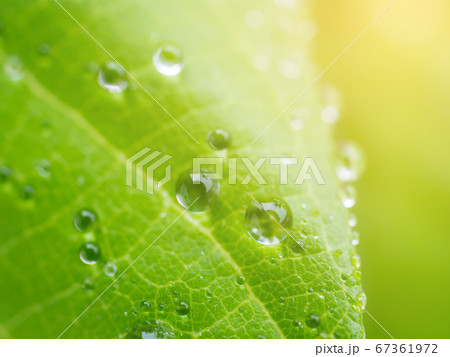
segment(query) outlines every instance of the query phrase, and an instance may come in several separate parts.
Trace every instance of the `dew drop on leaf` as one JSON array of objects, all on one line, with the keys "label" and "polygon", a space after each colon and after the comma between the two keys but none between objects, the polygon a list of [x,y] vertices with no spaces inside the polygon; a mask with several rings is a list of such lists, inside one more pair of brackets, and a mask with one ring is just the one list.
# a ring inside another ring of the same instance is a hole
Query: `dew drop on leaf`
[{"label": "dew drop on leaf", "polygon": [[1,166],[0,167],[0,182],[4,182],[7,181],[11,176],[12,178],[13,173],[12,169],[7,166],[3,166],[5,165]]},{"label": "dew drop on leaf", "polygon": [[117,271],[117,267],[114,263],[110,262],[109,262],[104,265],[103,270],[104,274],[108,276],[113,276],[115,275]]},{"label": "dew drop on leaf", "polygon": [[147,321],[140,324],[136,327],[131,330],[126,336],[127,339],[168,339],[175,338],[174,330],[171,326],[166,323],[162,321]]},{"label": "dew drop on leaf", "polygon": [[356,203],[356,191],[354,187],[350,185],[345,185],[339,194],[341,201],[342,205],[346,208],[352,208]]},{"label": "dew drop on leaf", "polygon": [[74,225],[77,230],[81,232],[87,232],[93,229],[95,225],[97,222],[97,216],[95,212],[89,209],[82,209],[74,215],[74,220],[73,218]]},{"label": "dew drop on leaf", "polygon": [[210,208],[210,204],[218,195],[220,186],[218,181],[210,177],[207,172],[193,173],[190,169],[179,177],[176,184],[176,197],[181,206],[188,209],[192,212],[200,212],[208,210]]},{"label": "dew drop on leaf", "polygon": [[151,305],[149,301],[145,300],[143,301],[142,301],[140,305],[141,311],[145,311],[143,312],[149,311],[150,307],[150,305]]},{"label": "dew drop on leaf", "polygon": [[22,190],[22,197],[27,200],[32,198],[34,196],[35,190],[32,186],[28,185],[25,185]]},{"label": "dew drop on leaf", "polygon": [[8,78],[12,81],[18,81],[23,79],[25,75],[25,74],[22,61],[18,56],[14,55],[11,55],[7,57],[7,58],[4,65],[4,70]]},{"label": "dew drop on leaf", "polygon": [[176,310],[176,312],[180,315],[186,315],[188,314],[190,310],[190,306],[189,303],[182,301],[177,305]]},{"label": "dew drop on leaf", "polygon": [[342,142],[339,146],[339,153],[338,162],[336,168],[336,173],[339,179],[343,182],[354,182],[361,176],[364,171],[365,167],[365,161],[362,149],[355,143],[348,141]]},{"label": "dew drop on leaf", "polygon": [[245,277],[241,275],[240,275],[236,277],[236,283],[239,285],[244,285],[245,281]]},{"label": "dew drop on leaf", "polygon": [[83,283],[82,285],[82,289],[87,292],[91,292],[94,288],[94,284],[90,279],[86,278]]},{"label": "dew drop on leaf", "polygon": [[153,57],[153,63],[157,71],[163,75],[168,76],[175,76],[179,74],[182,70],[184,66],[184,61],[181,52],[178,48],[173,45],[169,44],[164,44],[158,48]]},{"label": "dew drop on leaf", "polygon": [[92,265],[97,263],[97,262],[100,258],[100,249],[97,244],[89,242],[88,242],[84,244],[83,244],[80,250],[79,255],[82,262],[88,265]]},{"label": "dew drop on leaf", "polygon": [[100,86],[111,93],[121,93],[127,88],[129,84],[127,79],[126,74],[122,67],[115,62],[109,62],[100,68],[97,80]]},{"label": "dew drop on leaf", "polygon": [[209,132],[207,137],[209,145],[214,149],[217,150],[222,150],[226,149],[230,146],[231,140],[230,134],[226,131],[222,129],[214,129]]},{"label": "dew drop on leaf", "polygon": [[311,328],[315,328],[319,326],[320,324],[320,320],[319,316],[318,316],[314,314],[310,314],[309,317],[308,315],[305,322],[307,326]]},{"label": "dew drop on leaf", "polygon": [[278,198],[268,197],[252,202],[247,209],[245,216],[245,220],[246,228],[250,236],[258,242],[267,245],[276,244],[285,239],[289,234],[285,231],[292,226],[293,218],[290,206],[283,200]]},{"label": "dew drop on leaf", "polygon": [[40,177],[47,178],[51,176],[51,164],[49,160],[45,159],[41,159],[33,162],[33,165],[36,170],[36,171]]}]

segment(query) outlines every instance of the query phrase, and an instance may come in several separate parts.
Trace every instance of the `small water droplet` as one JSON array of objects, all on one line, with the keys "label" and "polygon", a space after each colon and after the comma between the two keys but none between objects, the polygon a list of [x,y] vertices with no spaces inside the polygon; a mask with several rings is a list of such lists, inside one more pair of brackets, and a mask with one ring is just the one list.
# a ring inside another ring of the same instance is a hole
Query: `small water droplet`
[{"label": "small water droplet", "polygon": [[299,77],[301,73],[301,70],[299,65],[294,61],[288,58],[285,58],[279,61],[279,69],[281,74],[286,78],[291,79],[295,79]]},{"label": "small water droplet", "polygon": [[135,328],[132,329],[126,336],[127,339],[168,339],[175,338],[175,334],[173,328],[165,322],[159,321],[147,321],[140,324]]},{"label": "small water droplet", "polygon": [[367,302],[367,298],[365,294],[363,292],[362,294],[358,295],[357,299],[359,303],[362,310],[364,310],[366,306]]},{"label": "small water droplet", "polygon": [[306,321],[305,322],[307,326],[311,328],[315,328],[319,326],[320,324],[320,320],[319,316],[318,316],[314,314],[310,314],[306,319]]},{"label": "small water droplet", "polygon": [[179,295],[179,291],[175,290],[174,289],[172,293],[174,296],[178,296]]},{"label": "small water droplet", "polygon": [[355,214],[351,213],[350,212],[348,223],[349,226],[353,228],[354,227],[357,225],[357,219]]},{"label": "small water droplet", "polygon": [[285,297],[281,296],[280,298],[279,296],[279,302],[280,304],[284,304],[285,300]]},{"label": "small water droplet", "polygon": [[100,249],[97,244],[89,242],[83,244],[79,252],[79,256],[82,262],[88,265],[92,265],[97,263],[97,262],[100,258]]},{"label": "small water droplet", "polygon": [[146,312],[150,310],[151,305],[149,301],[145,300],[143,301],[142,301],[140,305],[141,311]]},{"label": "small water droplet", "polygon": [[194,173],[189,170],[179,177],[176,184],[176,197],[180,205],[192,212],[200,212],[208,210],[210,208],[210,204],[218,195],[220,187],[218,180],[211,178],[210,174],[204,171],[198,173]]},{"label": "small water droplet", "polygon": [[82,289],[87,292],[91,292],[94,288],[94,284],[90,279],[86,278],[83,283],[82,285]]},{"label": "small water droplet", "polygon": [[214,149],[217,150],[222,150],[226,149],[230,146],[231,140],[230,134],[226,131],[222,129],[214,129],[209,132],[207,137],[209,145]]},{"label": "small water droplet", "polygon": [[176,312],[180,315],[187,315],[190,311],[190,307],[189,303],[182,301],[177,305],[176,310]]},{"label": "small water droplet", "polygon": [[289,234],[285,231],[292,226],[293,218],[291,210],[289,206],[285,201],[278,198],[269,198],[263,198],[252,202],[247,209],[245,216],[245,221],[247,230],[250,236],[258,242],[267,245],[276,244],[285,239]]},{"label": "small water droplet", "polygon": [[336,251],[335,249],[334,256],[336,257],[340,257],[343,253],[341,249],[337,249]]},{"label": "small water droplet", "polygon": [[39,54],[44,55],[44,56],[50,54],[51,52],[51,47],[50,45],[46,43],[43,43],[39,45],[38,50]]},{"label": "small water droplet", "polygon": [[245,24],[251,29],[256,29],[262,26],[264,22],[264,16],[262,12],[256,9],[249,9],[245,14]]},{"label": "small water droplet", "polygon": [[7,166],[3,165],[1,166],[0,167],[0,182],[4,182],[6,181],[13,176],[13,173],[12,169]]},{"label": "small water droplet", "polygon": [[123,92],[127,88],[129,84],[124,69],[115,62],[108,62],[103,66],[99,69],[97,80],[100,86],[111,93],[119,93]]},{"label": "small water droplet", "polygon": [[363,151],[360,146],[355,143],[348,141],[342,142],[339,146],[339,153],[338,162],[336,168],[336,173],[339,179],[343,182],[355,182],[363,173],[365,169],[365,161]]},{"label": "small water droplet", "polygon": [[350,259],[350,261],[353,267],[356,267],[354,268],[359,269],[361,265],[361,261],[359,255],[353,255]]},{"label": "small water droplet", "polygon": [[323,108],[321,112],[321,118],[325,123],[329,124],[333,124],[338,121],[340,114],[338,108],[334,106],[330,105],[328,105]]},{"label": "small water droplet", "polygon": [[361,281],[362,274],[360,270],[355,270],[353,273],[353,275],[357,281]]},{"label": "small water droplet", "polygon": [[25,75],[25,73],[22,60],[17,56],[15,55],[11,55],[7,57],[7,58],[4,65],[4,70],[8,77],[11,81],[19,81],[23,79]]},{"label": "small water droplet", "polygon": [[51,164],[49,160],[45,159],[41,159],[33,162],[33,165],[37,172],[40,177],[47,178],[51,176]]},{"label": "small water droplet", "polygon": [[97,216],[95,212],[89,209],[82,209],[74,215],[74,217],[73,222],[76,229],[81,232],[87,232],[91,230],[95,227],[95,225],[97,222]]},{"label": "small water droplet", "polygon": [[349,185],[344,185],[344,186],[340,192],[340,197],[342,205],[346,208],[352,208],[356,203],[356,190],[353,186]]},{"label": "small water droplet", "polygon": [[162,312],[165,311],[166,307],[164,304],[159,304],[158,306],[158,310]]},{"label": "small water droplet", "polygon": [[115,275],[117,271],[117,267],[114,263],[110,262],[109,262],[104,265],[103,270],[104,274],[108,276],[113,276]]},{"label": "small water droplet", "polygon": [[157,71],[162,74],[166,76],[175,76],[179,74],[182,70],[184,66],[184,61],[181,52],[178,48],[173,45],[169,44],[164,44],[158,48],[153,57],[153,63]]},{"label": "small water droplet", "polygon": [[236,283],[239,285],[244,285],[245,281],[245,277],[241,275],[240,275],[236,277]]},{"label": "small water droplet", "polygon": [[210,290],[207,290],[206,289],[205,294],[207,298],[211,298],[213,294],[212,293]]},{"label": "small water droplet", "polygon": [[34,196],[35,190],[32,186],[28,185],[25,185],[23,188],[22,193],[22,197],[27,200],[32,198]]}]

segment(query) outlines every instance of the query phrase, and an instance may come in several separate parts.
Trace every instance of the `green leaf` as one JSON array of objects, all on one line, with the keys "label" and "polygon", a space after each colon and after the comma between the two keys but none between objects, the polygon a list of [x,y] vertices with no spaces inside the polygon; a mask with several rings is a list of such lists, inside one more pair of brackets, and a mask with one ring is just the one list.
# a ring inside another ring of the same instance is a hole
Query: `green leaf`
[{"label": "green leaf", "polygon": [[[57,338],[64,330],[63,338],[114,338],[139,333],[139,328],[158,325],[166,337],[264,338],[363,337],[362,312],[357,300],[362,297],[354,249],[351,243],[347,212],[338,199],[339,183],[334,174],[334,146],[330,127],[320,120],[320,109],[324,102],[319,86],[313,86],[293,109],[307,108],[310,114],[301,132],[291,129],[292,110],[285,114],[252,145],[254,139],[314,77],[315,69],[307,42],[299,35],[297,23],[311,14],[303,1],[292,9],[279,9],[271,2],[211,1],[146,1],[142,0],[60,1],[67,11],[97,39],[200,144],[196,142],[129,77],[129,88],[119,95],[110,93],[98,86],[96,68],[112,60],[53,0],[17,0],[1,2],[1,62],[6,66],[22,61],[24,79],[13,82],[4,70],[0,76],[0,165],[4,165],[0,190],[0,269],[0,337]],[[314,157],[327,185],[307,181],[302,185],[292,184],[298,172],[289,171],[290,185],[278,184],[278,166],[266,165],[261,169],[268,184],[238,184],[247,173],[239,160],[237,185],[222,180],[219,194],[208,212],[186,214],[175,198],[176,177],[192,166],[192,157],[217,157],[207,142],[208,131],[221,127],[232,135],[232,144],[224,157],[249,158],[254,162],[260,157]],[[266,195],[276,196],[288,202],[294,218],[289,237],[279,244],[264,246],[247,235],[244,216],[252,198]],[[172,180],[152,195],[125,186],[125,161],[145,146],[171,156]],[[186,64],[180,75],[168,78],[155,70],[151,58],[161,43],[173,43],[183,54]],[[74,229],[73,218],[82,209],[92,210],[98,217],[94,228],[86,234]],[[78,253],[85,242],[96,242],[102,258],[94,265],[83,264]],[[264,16],[263,26],[252,30],[245,25],[245,17],[254,28],[260,21],[252,24],[248,9],[258,9]],[[96,298],[154,241],[153,245],[95,302]],[[102,271],[109,261],[117,265],[117,273],[112,277]],[[269,67],[263,71],[255,69],[254,62],[258,60]]]}]

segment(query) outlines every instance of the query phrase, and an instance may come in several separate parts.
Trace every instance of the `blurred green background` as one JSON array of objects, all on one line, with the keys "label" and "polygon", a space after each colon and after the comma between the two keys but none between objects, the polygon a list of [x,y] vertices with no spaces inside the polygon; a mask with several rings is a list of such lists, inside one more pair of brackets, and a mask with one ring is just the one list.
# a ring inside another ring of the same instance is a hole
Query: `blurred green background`
[{"label": "blurred green background", "polygon": [[[341,119],[337,127],[337,138],[351,138],[363,146],[367,155],[367,171],[358,183],[359,199],[355,208],[361,240],[359,248],[363,266],[363,284],[368,297],[367,310],[396,338],[450,338],[449,318],[450,272],[449,256],[450,246],[450,165],[450,102],[450,3],[439,0],[416,1],[399,0],[382,19],[357,42],[326,75],[324,79],[335,84],[342,94],[343,107]],[[319,64],[325,68],[390,2],[385,0],[317,0],[315,10],[319,31],[315,43]],[[368,338],[383,338],[388,336],[366,314],[365,321]]]}]

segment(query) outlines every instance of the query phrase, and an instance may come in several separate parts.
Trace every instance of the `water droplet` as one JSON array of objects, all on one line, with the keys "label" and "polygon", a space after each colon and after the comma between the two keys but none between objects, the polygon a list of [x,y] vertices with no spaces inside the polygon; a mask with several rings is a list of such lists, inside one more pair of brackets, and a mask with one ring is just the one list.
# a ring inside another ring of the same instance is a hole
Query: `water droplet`
[{"label": "water droplet", "polygon": [[339,179],[343,182],[354,182],[361,176],[364,171],[365,167],[365,161],[363,151],[356,143],[350,142],[344,142],[339,145],[339,156],[337,165],[336,169],[336,173]]},{"label": "water droplet", "polygon": [[27,200],[32,198],[34,196],[35,190],[32,186],[28,185],[27,185],[23,187],[22,193],[22,197]]},{"label": "water droplet", "polygon": [[209,132],[207,137],[209,145],[214,149],[217,150],[222,150],[226,149],[230,146],[231,140],[230,134],[226,131],[221,129],[214,129]]},{"label": "water droplet", "polygon": [[162,74],[166,76],[175,76],[179,74],[182,70],[184,66],[183,56],[178,48],[173,45],[169,44],[165,44],[158,48],[153,57],[153,63],[157,71]]},{"label": "water droplet", "polygon": [[88,265],[92,265],[97,263],[97,262],[100,258],[100,249],[97,244],[88,242],[84,244],[83,244],[80,250],[79,255],[82,262]]},{"label": "water droplet", "polygon": [[113,276],[115,275],[117,271],[117,267],[114,263],[110,262],[109,262],[104,265],[103,270],[104,274],[108,276]]},{"label": "water droplet", "polygon": [[315,328],[319,326],[320,324],[320,320],[319,316],[318,316],[314,314],[310,314],[306,319],[306,325],[311,328]]},{"label": "water droplet", "polygon": [[81,232],[87,232],[91,230],[95,227],[95,225],[97,222],[97,216],[95,212],[89,209],[82,209],[74,215],[74,220],[73,218],[74,225],[77,230]]},{"label": "water droplet", "polygon": [[50,45],[46,43],[43,43],[39,45],[38,50],[39,54],[44,55],[44,56],[50,54],[51,50],[51,46]]},{"label": "water droplet", "polygon": [[207,298],[211,298],[213,294],[212,293],[210,290],[206,290],[205,294]]},{"label": "water droplet", "polygon": [[336,257],[340,257],[342,254],[343,253],[341,249],[337,249],[336,251],[335,249],[334,256]]},{"label": "water droplet", "polygon": [[350,259],[350,261],[353,267],[356,267],[354,268],[359,269],[361,265],[361,263],[360,256],[358,255],[353,255]]},{"label": "water droplet", "polygon": [[350,212],[348,223],[349,226],[353,228],[354,227],[357,225],[357,219],[355,214],[351,213]]},{"label": "water droplet", "polygon": [[261,11],[254,9],[249,9],[245,14],[245,24],[251,29],[256,29],[262,26],[264,22],[264,16]]},{"label": "water droplet", "polygon": [[18,81],[23,79],[25,75],[25,73],[22,60],[17,56],[15,55],[10,55],[6,60],[5,64],[4,65],[4,70],[8,77],[11,81]]},{"label": "water droplet", "polygon": [[334,106],[328,105],[323,108],[321,112],[321,118],[324,122],[328,124],[332,124],[338,121],[340,115],[339,112],[338,108]]},{"label": "water droplet", "polygon": [[245,277],[241,275],[240,275],[236,277],[236,283],[239,285],[244,285],[245,281]]},{"label": "water droplet", "polygon": [[51,164],[49,160],[45,159],[41,159],[33,162],[33,165],[37,172],[40,177],[47,178],[51,176]]},{"label": "water droplet", "polygon": [[135,328],[130,331],[126,336],[127,339],[168,339],[175,338],[175,334],[173,328],[169,325],[161,321],[147,321],[140,324]]},{"label": "water droplet", "polygon": [[362,294],[358,295],[357,299],[359,303],[362,310],[364,310],[366,306],[367,302],[367,298],[365,294],[363,292]]},{"label": "water droplet", "polygon": [[129,84],[127,79],[126,74],[122,67],[115,62],[108,62],[103,66],[99,69],[97,80],[100,86],[111,93],[119,93],[123,92],[127,88]]},{"label": "water droplet", "polygon": [[190,310],[190,306],[189,303],[181,301],[179,303],[176,308],[176,312],[180,315],[186,315],[188,314]]},{"label": "water droplet", "polygon": [[301,70],[298,64],[294,61],[288,58],[283,58],[279,63],[279,69],[281,74],[286,78],[291,79],[295,79],[299,77],[301,73]]},{"label": "water droplet", "polygon": [[1,166],[0,167],[0,182],[4,182],[7,181],[11,176],[12,178],[13,173],[12,169],[7,166],[3,166],[5,165]]},{"label": "water droplet", "polygon": [[91,292],[94,288],[94,284],[90,279],[86,278],[82,284],[82,289],[87,292]]},{"label": "water droplet", "polygon": [[356,203],[356,190],[353,186],[349,185],[344,185],[344,186],[340,192],[340,197],[342,205],[346,208],[350,208],[354,206]]},{"label": "water droplet", "polygon": [[355,246],[359,245],[360,241],[359,242],[359,238],[353,238],[351,242],[353,246]]},{"label": "water droplet", "polygon": [[247,230],[250,236],[258,242],[267,245],[272,244],[276,244],[285,239],[289,234],[285,231],[292,226],[293,218],[291,210],[288,204],[284,201],[278,198],[264,198],[259,200],[259,202],[255,201],[252,202],[247,209],[245,216],[245,221]]},{"label": "water droplet", "polygon": [[164,304],[159,304],[158,306],[158,310],[162,312],[165,311],[166,308]]},{"label": "water droplet", "polygon": [[355,270],[353,273],[354,276],[357,281],[361,281],[362,274],[360,270]]},{"label": "water droplet", "polygon": [[300,321],[298,320],[294,320],[293,322],[293,326],[296,327],[300,327],[302,325]]},{"label": "water droplet", "polygon": [[210,204],[218,195],[220,186],[218,180],[211,178],[209,174],[205,171],[198,173],[194,173],[189,170],[179,177],[176,184],[176,197],[178,201],[184,208],[188,208],[192,212],[200,212],[208,210],[210,208]]},{"label": "water droplet", "polygon": [[144,311],[145,312],[150,310],[151,305],[149,301],[145,300],[143,301],[142,301],[140,305],[141,311]]}]

